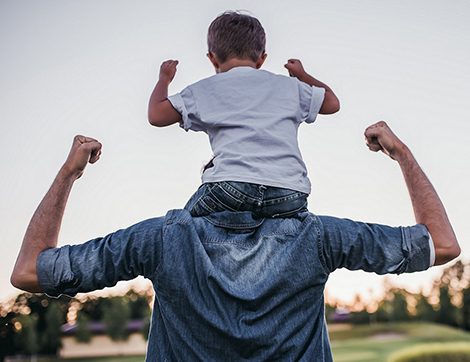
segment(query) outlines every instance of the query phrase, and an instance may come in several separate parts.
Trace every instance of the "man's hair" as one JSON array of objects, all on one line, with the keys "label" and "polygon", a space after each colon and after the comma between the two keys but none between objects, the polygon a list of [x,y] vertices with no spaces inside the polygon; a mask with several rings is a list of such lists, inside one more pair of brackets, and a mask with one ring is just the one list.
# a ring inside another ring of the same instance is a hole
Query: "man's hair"
[{"label": "man's hair", "polygon": [[227,11],[217,17],[211,24],[208,31],[208,50],[219,59],[219,61],[224,62],[232,58],[247,59],[258,61],[265,51],[266,38],[264,29],[261,24],[256,18],[239,12]]}]

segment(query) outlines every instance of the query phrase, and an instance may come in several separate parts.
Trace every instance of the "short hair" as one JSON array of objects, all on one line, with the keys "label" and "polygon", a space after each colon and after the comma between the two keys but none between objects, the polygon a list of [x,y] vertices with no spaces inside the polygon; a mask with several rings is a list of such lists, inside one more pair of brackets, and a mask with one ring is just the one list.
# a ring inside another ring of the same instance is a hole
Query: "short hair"
[{"label": "short hair", "polygon": [[211,24],[208,31],[208,50],[222,62],[224,62],[232,58],[246,59],[250,59],[256,62],[265,52],[265,48],[266,38],[264,29],[259,21],[253,17],[239,12],[227,11],[217,17]]}]

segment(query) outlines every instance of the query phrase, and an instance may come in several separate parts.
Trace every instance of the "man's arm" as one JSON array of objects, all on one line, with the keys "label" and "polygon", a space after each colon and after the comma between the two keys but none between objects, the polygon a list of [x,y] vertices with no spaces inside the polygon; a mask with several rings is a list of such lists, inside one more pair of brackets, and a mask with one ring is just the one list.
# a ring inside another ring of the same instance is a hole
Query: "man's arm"
[{"label": "man's arm", "polygon": [[160,70],[160,74],[159,79],[151,96],[149,102],[148,115],[149,123],[155,126],[160,127],[168,126],[178,122],[181,122],[182,118],[180,113],[174,109],[168,98],[168,88],[176,73],[176,67],[179,61],[169,60],[162,63]]},{"label": "man's arm", "polygon": [[305,71],[300,61],[296,59],[289,59],[285,67],[289,71],[289,75],[296,78],[305,83],[311,86],[319,87],[325,89],[325,95],[324,100],[319,112],[321,114],[332,114],[338,112],[340,108],[339,100],[329,86],[321,82],[310,75]]},{"label": "man's arm", "polygon": [[44,250],[57,247],[58,237],[63,216],[68,197],[73,184],[83,173],[87,163],[95,163],[99,158],[101,154],[101,144],[94,139],[82,136],[75,136],[72,148],[66,161],[62,167],[46,195],[38,207],[32,218],[28,227],[15,265],[11,277],[11,281],[12,285],[20,289],[32,292],[42,292],[43,290],[38,281],[36,265],[39,254]]},{"label": "man's arm", "polygon": [[375,152],[379,151],[383,152],[398,162],[402,170],[411,199],[414,211],[416,222],[426,226],[432,238],[434,244],[436,257],[435,261],[435,265],[445,264],[460,255],[460,248],[444,207],[437,193],[429,180],[422,170],[406,145],[398,139],[385,122],[381,121],[367,128],[365,132],[366,141],[369,149]]}]

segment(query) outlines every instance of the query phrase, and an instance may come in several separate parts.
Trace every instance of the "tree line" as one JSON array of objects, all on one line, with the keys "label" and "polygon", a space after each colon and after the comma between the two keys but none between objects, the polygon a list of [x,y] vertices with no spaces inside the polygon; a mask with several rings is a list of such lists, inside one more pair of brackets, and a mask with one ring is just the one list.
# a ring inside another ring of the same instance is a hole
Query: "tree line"
[{"label": "tree line", "polygon": [[[353,310],[349,314],[349,322],[353,324],[371,324],[379,322],[426,321],[442,324],[470,331],[470,263],[464,263],[459,260],[444,270],[440,278],[435,281],[429,296],[422,293],[410,293],[405,289],[389,286],[386,290],[383,297],[377,304],[377,308],[373,311],[367,310],[367,304],[357,295]],[[334,323],[334,316],[338,306],[326,303],[326,311],[327,321]]]},{"label": "tree line", "polygon": [[56,356],[61,346],[62,327],[70,320],[74,320],[76,325],[75,339],[81,343],[89,343],[93,335],[90,325],[93,322],[99,322],[103,324],[105,332],[113,341],[123,341],[128,339],[129,335],[127,325],[130,320],[140,320],[144,322],[141,332],[144,338],[147,339],[150,326],[151,305],[153,294],[151,288],[144,291],[129,290],[125,295],[104,298],[89,296],[80,299],[63,296],[57,299],[51,298],[43,294],[22,293],[13,300],[0,305],[0,362],[7,356],[14,355],[47,355]]}]

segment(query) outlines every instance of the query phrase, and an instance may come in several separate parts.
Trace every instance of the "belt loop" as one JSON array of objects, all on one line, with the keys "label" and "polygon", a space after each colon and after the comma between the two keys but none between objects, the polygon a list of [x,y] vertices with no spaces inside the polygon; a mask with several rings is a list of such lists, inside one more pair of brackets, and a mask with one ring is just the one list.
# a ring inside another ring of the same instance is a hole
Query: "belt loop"
[{"label": "belt loop", "polygon": [[259,191],[260,197],[263,201],[264,199],[264,192],[267,188],[267,187],[263,185],[259,185]]}]

